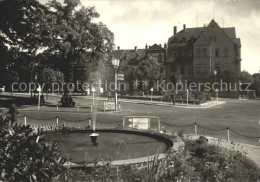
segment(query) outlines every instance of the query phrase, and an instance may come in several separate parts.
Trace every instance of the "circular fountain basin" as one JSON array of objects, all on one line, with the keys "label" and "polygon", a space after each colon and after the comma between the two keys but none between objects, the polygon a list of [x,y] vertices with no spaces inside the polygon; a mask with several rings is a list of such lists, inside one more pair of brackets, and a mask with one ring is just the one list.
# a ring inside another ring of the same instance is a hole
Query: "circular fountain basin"
[{"label": "circular fountain basin", "polygon": [[59,133],[52,133],[48,134],[44,137],[46,141],[53,141],[57,142],[62,154],[70,158],[72,162],[77,163],[85,162],[90,163],[101,161],[110,161],[121,160],[144,157],[156,154],[157,152],[161,153],[166,151],[170,147],[173,145],[171,140],[164,137],[160,135],[137,131],[121,130],[99,130],[95,132],[99,134],[96,145],[91,142],[90,135],[94,132],[89,130],[78,130],[80,131],[75,131]]}]

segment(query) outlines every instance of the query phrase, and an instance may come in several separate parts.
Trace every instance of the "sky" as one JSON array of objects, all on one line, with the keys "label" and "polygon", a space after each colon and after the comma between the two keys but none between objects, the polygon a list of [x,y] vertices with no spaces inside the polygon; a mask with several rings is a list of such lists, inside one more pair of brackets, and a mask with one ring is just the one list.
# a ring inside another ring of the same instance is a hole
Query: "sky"
[{"label": "sky", "polygon": [[[115,47],[120,46],[121,49],[132,49],[136,46],[139,48],[144,48],[146,44],[150,45],[167,43],[168,39],[173,33],[173,26],[177,26],[178,31],[182,30],[184,23],[187,28],[192,27],[201,27],[208,23],[214,18],[217,23],[222,27],[235,27],[237,37],[241,39],[242,49],[241,47],[242,66],[241,70],[246,70],[252,74],[260,71],[260,1],[258,0],[81,0],[82,5],[87,6],[95,6],[97,11],[100,15],[98,21],[103,22],[114,33],[115,39]],[[43,2],[48,0],[39,0]]]}]

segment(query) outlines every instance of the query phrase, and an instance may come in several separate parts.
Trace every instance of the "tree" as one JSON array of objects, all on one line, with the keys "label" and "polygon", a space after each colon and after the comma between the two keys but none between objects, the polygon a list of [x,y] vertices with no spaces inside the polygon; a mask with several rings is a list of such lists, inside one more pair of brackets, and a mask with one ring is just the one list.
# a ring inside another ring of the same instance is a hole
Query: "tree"
[{"label": "tree", "polygon": [[252,83],[253,82],[253,78],[251,74],[247,71],[243,70],[240,74],[240,79],[241,83]]},{"label": "tree", "polygon": [[[62,72],[67,73],[71,65],[76,63],[75,61],[82,53],[91,52],[92,54],[92,58],[85,61],[90,62],[100,60],[104,60],[106,54],[104,53],[111,51],[113,47],[114,36],[112,32],[102,23],[95,23],[92,21],[100,16],[96,11],[94,7],[88,7],[80,6],[80,0],[65,0],[64,5],[55,0],[52,0],[47,6],[52,9],[53,14],[55,14],[54,20],[50,25],[50,27],[55,27],[55,37],[50,45],[51,49],[50,50],[61,56],[63,58],[62,67]],[[65,78],[66,81],[69,78]]]},{"label": "tree", "polygon": [[[104,24],[92,22],[94,19],[99,17],[99,16],[94,7],[82,7],[79,0],[64,0],[63,4],[55,0],[50,1],[47,5],[42,4],[35,0],[12,0],[0,3],[0,8],[1,15],[0,24],[0,28],[1,32],[0,39],[3,39],[2,47],[8,45],[10,54],[9,62],[14,66],[11,67],[16,72],[23,76],[26,72],[28,79],[33,76],[28,74],[32,72],[36,65],[34,64],[43,65],[50,68],[60,69],[66,75],[66,81],[68,81],[68,73],[71,66],[80,55],[80,53],[92,52],[92,58],[85,61],[88,62],[99,60],[103,60],[107,52],[111,51],[113,47],[114,35]],[[17,65],[21,66],[19,70],[16,69]],[[53,59],[54,57],[58,57],[58,59]]]},{"label": "tree", "polygon": [[9,126],[9,120],[0,117],[0,177],[0,181],[8,181],[12,182],[21,181],[43,181],[51,181],[52,178],[55,177],[65,169],[63,165],[66,160],[60,154],[57,147],[57,144],[53,143],[39,142],[39,135],[34,133],[30,127],[31,126],[27,126],[17,125]]},{"label": "tree", "polygon": [[[48,11],[47,7],[34,0],[11,0],[9,1],[5,1],[0,3],[0,10],[1,14],[0,25],[2,43],[0,46],[3,47],[5,46],[8,47],[9,57],[3,59],[8,59],[8,62],[4,63],[8,66],[9,71],[18,73],[18,76],[24,77],[25,75],[29,75],[31,70],[29,62],[36,62],[36,57],[43,48],[47,47],[48,40],[43,41],[44,39],[43,34],[46,27],[45,21],[46,15],[50,11]],[[16,68],[19,67],[19,69]]]},{"label": "tree", "polygon": [[253,75],[253,81],[252,85],[251,85],[254,90],[255,90],[257,95],[259,96],[260,94],[260,73],[256,73],[254,74]]},{"label": "tree", "polygon": [[170,79],[171,83],[172,82],[175,87],[173,91],[173,104],[175,104],[176,96],[177,87],[178,83],[182,82],[181,81],[181,73],[179,71],[175,71],[171,74]]}]

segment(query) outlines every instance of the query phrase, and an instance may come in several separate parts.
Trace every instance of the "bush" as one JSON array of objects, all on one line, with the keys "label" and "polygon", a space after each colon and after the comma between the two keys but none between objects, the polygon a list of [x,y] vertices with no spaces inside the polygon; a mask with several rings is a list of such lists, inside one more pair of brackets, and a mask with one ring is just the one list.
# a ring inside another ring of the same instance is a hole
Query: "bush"
[{"label": "bush", "polygon": [[52,178],[58,175],[61,171],[65,170],[62,165],[66,160],[61,156],[55,143],[50,143],[38,142],[40,136],[33,133],[32,129],[28,126],[24,126],[16,124],[12,126],[9,126],[9,121],[6,119],[0,118],[0,181],[10,181],[8,182],[26,181],[30,182],[35,181],[51,181]]}]

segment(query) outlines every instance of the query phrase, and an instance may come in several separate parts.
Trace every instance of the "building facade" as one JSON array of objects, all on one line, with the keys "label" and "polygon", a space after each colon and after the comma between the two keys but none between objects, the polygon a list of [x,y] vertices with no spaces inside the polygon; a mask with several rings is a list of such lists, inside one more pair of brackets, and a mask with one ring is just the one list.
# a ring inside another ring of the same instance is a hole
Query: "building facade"
[{"label": "building facade", "polygon": [[216,71],[218,75],[222,75],[226,71],[230,72],[233,75],[239,75],[241,68],[241,44],[240,39],[236,37],[235,27],[227,28],[221,28],[213,19],[207,26],[195,28],[186,28],[186,25],[183,25],[183,29],[177,33],[177,26],[174,27],[173,36],[169,38],[168,42],[167,57],[166,65],[167,75],[168,78],[175,72],[177,71],[181,73],[182,80],[193,81],[201,79],[206,79],[210,77],[214,74],[214,71]]}]

